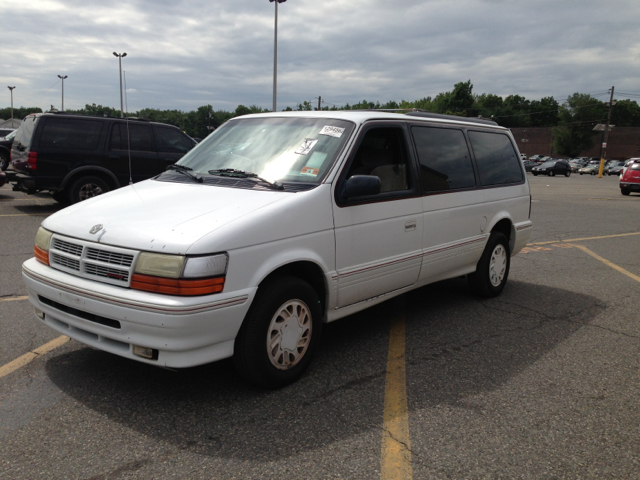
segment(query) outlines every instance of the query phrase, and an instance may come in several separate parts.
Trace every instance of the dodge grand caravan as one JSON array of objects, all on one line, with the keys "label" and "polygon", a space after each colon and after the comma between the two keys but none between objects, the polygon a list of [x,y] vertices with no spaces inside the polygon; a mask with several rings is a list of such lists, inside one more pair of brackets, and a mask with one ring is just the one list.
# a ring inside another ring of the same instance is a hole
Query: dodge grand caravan
[{"label": "dodge grand caravan", "polygon": [[511,132],[488,121],[415,112],[407,114],[355,111],[351,112],[305,112],[249,115],[230,120],[187,154],[170,171],[64,209],[45,219],[35,239],[35,257],[23,263],[23,275],[37,318],[46,325],[87,345],[149,364],[171,367],[189,367],[233,356],[238,371],[250,382],[267,387],[279,387],[297,379],[307,367],[319,343],[322,326],[405,292],[444,279],[466,275],[472,291],[487,298],[501,293],[509,276],[510,258],[522,249],[532,232],[530,190]]}]

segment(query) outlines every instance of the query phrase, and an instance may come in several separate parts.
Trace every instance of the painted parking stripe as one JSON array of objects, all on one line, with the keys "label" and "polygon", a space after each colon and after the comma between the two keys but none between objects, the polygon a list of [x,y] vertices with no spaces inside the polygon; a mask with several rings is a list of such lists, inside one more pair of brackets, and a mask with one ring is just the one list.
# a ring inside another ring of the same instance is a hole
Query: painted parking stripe
[{"label": "painted parking stripe", "polygon": [[19,301],[28,299],[28,296],[17,296],[19,297],[14,297],[0,298],[0,302],[6,302],[15,301]]},{"label": "painted parking stripe", "polygon": [[35,349],[0,367],[0,378],[4,377],[28,364],[40,356],[45,354],[67,343],[71,339],[68,337],[63,335]]},{"label": "painted parking stripe", "polygon": [[551,241],[530,243],[526,246],[531,246],[544,245],[565,242],[572,242],[593,240],[622,237],[629,236],[640,235],[640,232],[632,232],[628,233],[609,235],[603,236],[589,237],[570,239],[563,239]]},{"label": "painted parking stripe", "polygon": [[408,407],[406,389],[405,334],[405,318],[395,318],[391,325],[388,357],[385,384],[385,395],[383,421],[383,430],[381,464],[381,480],[412,480],[412,465],[408,416]]},{"label": "painted parking stripe", "polygon": [[596,253],[581,245],[573,245],[574,247],[579,249],[608,266],[629,277],[638,282],[640,282],[640,277],[615,264],[604,258],[596,254]]}]

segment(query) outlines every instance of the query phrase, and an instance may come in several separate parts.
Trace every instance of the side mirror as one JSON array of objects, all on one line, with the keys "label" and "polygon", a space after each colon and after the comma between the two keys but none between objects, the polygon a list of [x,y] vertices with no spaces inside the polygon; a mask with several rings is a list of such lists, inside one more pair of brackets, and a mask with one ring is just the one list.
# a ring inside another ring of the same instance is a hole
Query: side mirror
[{"label": "side mirror", "polygon": [[381,185],[380,177],[367,175],[354,175],[347,180],[345,187],[345,193],[347,198],[376,195],[380,193]]}]

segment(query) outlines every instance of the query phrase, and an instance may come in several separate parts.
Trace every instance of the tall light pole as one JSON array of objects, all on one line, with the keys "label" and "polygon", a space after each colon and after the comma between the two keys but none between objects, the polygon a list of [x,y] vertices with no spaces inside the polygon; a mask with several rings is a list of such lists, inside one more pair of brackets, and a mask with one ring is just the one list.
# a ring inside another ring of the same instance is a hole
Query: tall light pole
[{"label": "tall light pole", "polygon": [[275,112],[276,110],[277,84],[277,35],[278,13],[278,3],[283,3],[287,0],[269,0],[270,3],[275,3],[275,16],[274,39],[274,63],[273,86],[273,107],[272,111]]},{"label": "tall light pole", "polygon": [[64,79],[68,78],[68,75],[63,75],[65,76],[58,75],[58,79],[59,77],[62,81],[62,98],[61,102],[62,108],[61,106],[61,111],[64,111]]},{"label": "tall light pole", "polygon": [[113,55],[119,58],[119,62],[120,82],[120,88],[121,110],[121,118],[124,118],[124,111],[123,98],[122,77],[122,69],[121,62],[122,58],[127,56],[126,52],[119,54],[113,51]]},{"label": "tall light pole", "polygon": [[9,86],[7,87],[11,92],[11,120],[13,120],[13,89],[17,88],[14,86]]}]

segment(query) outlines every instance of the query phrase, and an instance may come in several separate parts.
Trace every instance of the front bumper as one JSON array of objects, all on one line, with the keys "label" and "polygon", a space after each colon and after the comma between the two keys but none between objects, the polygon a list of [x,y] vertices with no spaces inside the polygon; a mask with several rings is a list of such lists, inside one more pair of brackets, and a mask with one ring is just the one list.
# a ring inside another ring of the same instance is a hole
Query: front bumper
[{"label": "front bumper", "polygon": [[635,192],[640,192],[640,183],[624,182],[620,182],[620,188]]},{"label": "front bumper", "polygon": [[[232,356],[235,338],[257,290],[253,288],[233,292],[195,297],[181,297],[155,294],[105,284],[77,277],[54,269],[38,262],[33,258],[23,264],[23,279],[29,291],[29,300],[36,308],[44,313],[44,323],[55,330],[87,345],[125,357],[154,365],[178,368],[195,366]],[[151,360],[133,354],[133,345],[158,350],[157,360]]]}]

